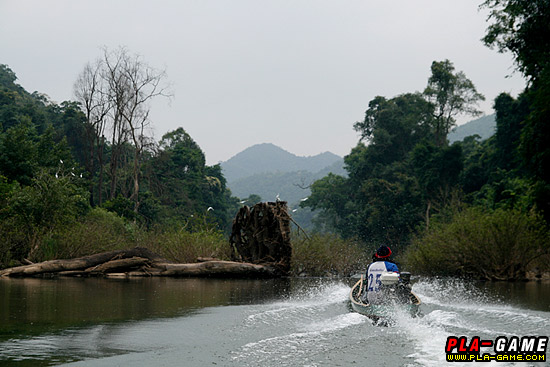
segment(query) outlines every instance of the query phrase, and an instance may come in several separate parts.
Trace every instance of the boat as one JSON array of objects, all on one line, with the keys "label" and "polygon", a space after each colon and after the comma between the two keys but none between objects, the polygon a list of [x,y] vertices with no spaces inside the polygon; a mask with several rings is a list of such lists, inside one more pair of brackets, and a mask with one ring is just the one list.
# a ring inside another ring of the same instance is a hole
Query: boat
[{"label": "boat", "polygon": [[360,279],[352,288],[349,295],[352,310],[368,317],[378,324],[386,325],[391,319],[391,317],[398,309],[403,310],[414,317],[419,315],[421,300],[410,288],[409,283],[410,277],[410,273],[401,273],[401,277],[398,273],[384,273],[381,277],[381,291],[385,292],[385,302],[380,304],[370,304],[364,301],[361,296],[366,290],[364,286],[364,276],[362,275]]}]

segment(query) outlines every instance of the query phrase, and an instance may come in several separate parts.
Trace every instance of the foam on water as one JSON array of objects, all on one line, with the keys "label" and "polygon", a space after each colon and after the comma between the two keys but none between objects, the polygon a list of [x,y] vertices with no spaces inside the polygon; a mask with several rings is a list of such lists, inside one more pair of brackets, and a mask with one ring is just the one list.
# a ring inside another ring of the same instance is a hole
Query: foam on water
[{"label": "foam on water", "polygon": [[[493,339],[501,335],[507,336],[546,335],[550,326],[550,322],[547,313],[527,310],[507,305],[495,298],[490,297],[471,284],[457,280],[424,280],[415,284],[413,290],[422,300],[422,315],[414,318],[404,310],[396,308],[391,316],[392,320],[388,328],[374,327],[369,319],[356,313],[352,313],[341,305],[347,301],[350,287],[342,284],[318,285],[299,295],[280,302],[259,306],[246,317],[245,327],[250,330],[267,326],[272,335],[261,334],[258,339],[247,343],[231,353],[234,365],[305,366],[332,365],[323,359],[328,355],[345,356],[350,353],[356,353],[354,360],[367,361],[376,364],[385,363],[390,354],[396,364],[413,367],[424,366],[439,366],[447,364],[444,349],[448,335],[453,335]],[[483,365],[513,366],[502,362],[490,362]],[[342,345],[351,341],[358,345],[353,349]],[[471,363],[456,363],[452,366],[471,366]]]},{"label": "foam on water", "polygon": [[[500,335],[509,336],[544,335],[548,333],[550,323],[548,317],[534,315],[531,311],[515,308],[511,306],[502,304],[482,293],[477,289],[457,280],[446,281],[436,280],[418,282],[412,290],[422,299],[425,316],[418,318],[411,318],[408,314],[396,312],[394,327],[405,337],[412,342],[415,351],[409,355],[416,362],[410,366],[439,366],[446,363],[444,349],[447,337],[451,335],[460,336],[464,335],[469,337],[478,336],[482,338],[492,339]],[[508,364],[494,361],[483,365],[511,366],[516,364]],[[471,363],[453,363],[453,366],[471,366]],[[492,349],[485,352],[493,353]]]},{"label": "foam on water", "polygon": [[295,325],[297,331],[248,343],[232,353],[232,358],[234,362],[255,365],[273,365],[273,361],[278,361],[278,364],[284,366],[294,366],[298,360],[307,361],[302,357],[310,355],[315,355],[323,350],[331,339],[334,332],[367,322],[364,316],[357,314],[349,313],[336,316],[330,319],[320,320],[309,324]]},{"label": "foam on water", "polygon": [[246,321],[252,324],[259,323],[269,324],[278,323],[285,319],[295,319],[314,318],[316,314],[323,312],[327,308],[333,305],[347,302],[348,296],[350,289],[348,286],[340,283],[336,284],[321,284],[307,288],[303,294],[290,296],[287,300],[258,307],[258,311],[248,316]]},{"label": "foam on water", "polygon": [[[508,335],[516,335],[521,330],[547,332],[550,328],[550,321],[547,315],[515,307],[504,303],[483,293],[479,289],[468,283],[457,280],[429,280],[415,284],[414,291],[420,295],[422,300],[426,305],[454,311],[464,317],[475,320],[478,328],[481,324],[499,324],[510,330],[494,330],[493,334]],[[517,329],[519,324],[521,328]]]},{"label": "foam on water", "polygon": [[317,366],[318,362],[310,359],[329,348],[335,333],[357,325],[368,323],[368,319],[359,314],[347,312],[346,304],[350,288],[346,284],[319,285],[298,296],[294,296],[282,302],[278,302],[268,305],[262,305],[260,309],[248,316],[245,323],[247,329],[254,329],[268,325],[274,336],[266,337],[265,332],[261,334],[259,339],[246,344],[232,352],[232,361],[237,365],[269,365],[290,366],[300,365],[307,366]]}]

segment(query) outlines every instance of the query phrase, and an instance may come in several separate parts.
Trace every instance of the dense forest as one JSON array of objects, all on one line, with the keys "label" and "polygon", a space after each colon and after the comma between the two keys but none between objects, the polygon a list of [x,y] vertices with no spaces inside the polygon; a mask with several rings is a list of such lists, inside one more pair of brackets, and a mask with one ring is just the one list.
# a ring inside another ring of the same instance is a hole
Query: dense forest
[{"label": "dense forest", "polygon": [[538,276],[548,270],[550,203],[550,81],[550,1],[488,0],[481,6],[490,10],[489,25],[483,41],[486,45],[514,55],[517,68],[526,78],[527,84],[523,93],[516,97],[503,93],[494,100],[496,116],[496,135],[484,141],[473,135],[449,146],[447,136],[458,114],[477,115],[476,102],[483,99],[473,83],[448,60],[432,62],[430,76],[422,93],[407,93],[391,98],[379,96],[370,101],[364,119],[353,126],[363,140],[344,158],[349,177],[330,175],[312,184],[312,194],[303,206],[322,210],[321,223],[346,238],[357,238],[368,244],[387,244],[403,255],[402,259],[415,270],[427,273],[469,275],[489,279],[523,279],[530,270]]},{"label": "dense forest", "polygon": [[29,93],[16,83],[16,75],[6,64],[0,66],[0,263],[7,264],[24,259],[33,260],[72,254],[59,251],[61,244],[71,240],[66,237],[84,223],[102,221],[101,228],[120,224],[131,232],[133,228],[167,231],[185,228],[192,231],[196,228],[217,227],[222,231],[229,231],[232,217],[239,207],[237,198],[231,197],[219,165],[206,166],[204,153],[183,128],[168,132],[157,142],[147,135],[148,119],[148,100],[169,94],[161,86],[165,75],[145,64],[141,58],[121,48],[114,51],[104,50],[102,57],[86,66],[75,83],[76,101],[54,104],[44,94]]},{"label": "dense forest", "polygon": [[[365,250],[387,243],[412,270],[430,274],[449,274],[491,279],[525,279],[529,274],[540,277],[549,270],[550,162],[550,0],[486,0],[481,6],[490,11],[489,24],[483,41],[488,47],[513,54],[518,72],[525,76],[526,88],[518,97],[503,93],[494,100],[497,133],[485,141],[474,135],[449,145],[447,137],[460,114],[479,116],[476,104],[484,98],[473,82],[449,60],[434,61],[424,91],[389,97],[378,96],[369,102],[364,118],[353,125],[361,140],[344,159],[347,177],[331,174],[311,184],[311,196],[300,205],[318,211],[317,226],[340,237],[330,236],[332,244],[346,241]],[[199,253],[198,246],[216,250],[208,255],[223,257],[230,221],[241,205],[238,198],[231,195],[219,165],[207,166],[202,150],[183,128],[166,133],[157,143],[150,135],[149,105],[153,98],[171,98],[165,73],[146,64],[142,58],[123,49],[104,50],[100,57],[84,67],[74,86],[75,100],[54,104],[45,94],[26,92],[17,82],[16,74],[6,65],[0,65],[0,267],[24,262],[82,255],[96,251],[144,244],[155,250],[164,247],[175,259],[192,258]],[[316,237],[317,245],[326,240]]]}]

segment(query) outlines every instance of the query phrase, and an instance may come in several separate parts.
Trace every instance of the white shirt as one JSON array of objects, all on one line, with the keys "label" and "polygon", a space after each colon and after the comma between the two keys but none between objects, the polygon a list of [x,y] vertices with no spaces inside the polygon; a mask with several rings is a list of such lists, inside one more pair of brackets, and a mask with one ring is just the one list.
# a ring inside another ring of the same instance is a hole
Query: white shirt
[{"label": "white shirt", "polygon": [[374,304],[380,303],[383,299],[383,295],[379,293],[381,284],[380,277],[383,273],[390,272],[395,272],[399,273],[399,271],[396,264],[386,261],[375,261],[368,266],[367,273],[367,299],[369,303]]}]

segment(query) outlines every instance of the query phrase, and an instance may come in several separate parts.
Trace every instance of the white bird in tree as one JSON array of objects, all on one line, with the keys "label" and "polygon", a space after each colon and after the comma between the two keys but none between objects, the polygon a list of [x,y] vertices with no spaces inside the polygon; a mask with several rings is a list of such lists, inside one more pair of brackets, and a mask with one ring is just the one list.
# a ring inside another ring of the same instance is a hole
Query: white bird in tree
[{"label": "white bird in tree", "polygon": [[214,208],[212,207],[208,207],[207,212],[212,211],[210,210],[214,210]]},{"label": "white bird in tree", "polygon": [[280,201],[280,196],[279,192],[276,196],[276,200],[277,202]]}]

